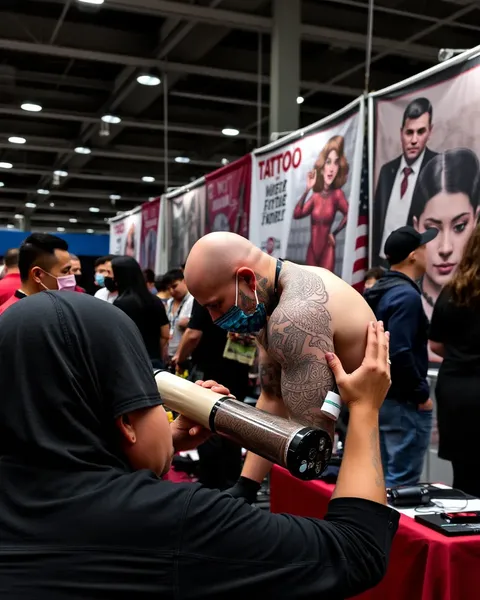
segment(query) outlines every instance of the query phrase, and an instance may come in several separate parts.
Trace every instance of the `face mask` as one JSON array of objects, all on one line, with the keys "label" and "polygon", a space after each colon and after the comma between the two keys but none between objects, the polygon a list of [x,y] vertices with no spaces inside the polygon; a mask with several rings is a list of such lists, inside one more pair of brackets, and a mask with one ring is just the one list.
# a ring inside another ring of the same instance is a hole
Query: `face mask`
[{"label": "face mask", "polygon": [[100,273],[96,273],[95,276],[95,281],[97,285],[101,287],[105,287],[105,279],[104,275]]},{"label": "face mask", "polygon": [[225,314],[214,322],[218,326],[227,331],[237,333],[257,333],[267,324],[267,315],[265,307],[263,303],[259,303],[256,289],[255,292],[256,308],[254,312],[249,315],[237,306],[238,298],[238,273],[236,279],[236,304],[229,309]]},{"label": "face mask", "polygon": [[[60,291],[75,291],[76,285],[76,280],[74,274],[56,277],[50,273],[42,271],[47,275],[57,280],[57,289]],[[41,281],[40,284],[46,289],[44,290],[49,290]]]},{"label": "face mask", "polygon": [[156,288],[154,287],[150,289],[150,292],[154,295],[156,295],[158,293]]},{"label": "face mask", "polygon": [[110,293],[117,291],[117,286],[112,277],[104,277],[104,282],[105,286]]}]

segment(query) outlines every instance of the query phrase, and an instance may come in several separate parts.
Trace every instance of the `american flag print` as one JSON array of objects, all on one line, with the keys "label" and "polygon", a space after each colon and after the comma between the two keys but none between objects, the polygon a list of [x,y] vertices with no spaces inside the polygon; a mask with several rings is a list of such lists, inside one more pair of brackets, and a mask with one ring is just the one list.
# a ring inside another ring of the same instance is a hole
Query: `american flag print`
[{"label": "american flag print", "polygon": [[352,286],[358,291],[362,293],[365,275],[368,268],[368,251],[369,217],[369,187],[367,157],[367,144],[365,140],[362,162],[362,170],[360,190],[359,207],[358,219],[356,231],[355,254],[352,277]]}]

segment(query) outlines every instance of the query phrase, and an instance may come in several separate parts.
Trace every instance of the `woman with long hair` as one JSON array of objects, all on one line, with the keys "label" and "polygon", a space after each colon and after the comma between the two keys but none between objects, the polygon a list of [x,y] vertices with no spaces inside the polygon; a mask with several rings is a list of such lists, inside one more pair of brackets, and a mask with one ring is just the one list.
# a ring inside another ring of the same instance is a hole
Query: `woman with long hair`
[{"label": "woman with long hair", "polygon": [[[311,215],[311,235],[306,257],[306,264],[310,266],[318,266],[328,269],[333,272],[335,267],[335,255],[336,235],[346,227],[348,212],[348,203],[342,188],[346,183],[349,170],[349,165],[344,153],[344,136],[334,136],[329,140],[320,153],[312,171],[307,174],[307,188],[299,200],[294,210],[293,219],[301,219]],[[335,218],[339,211],[343,216],[335,231],[331,231]],[[311,191],[311,197],[306,201]]]},{"label": "woman with long hair", "polygon": [[143,273],[139,264],[134,258],[127,256],[117,256],[112,259],[113,278],[118,290],[118,296],[114,304],[129,316],[136,324],[143,338],[149,356],[155,368],[163,368],[169,340],[169,322],[165,310],[163,302],[148,290]]},{"label": "woman with long hair", "polygon": [[453,276],[440,294],[433,310],[430,333],[430,346],[435,353],[443,357],[439,372],[436,389],[437,411],[439,435],[439,457],[452,462],[454,477],[453,486],[475,496],[480,496],[480,461],[477,441],[480,418],[480,257],[480,227],[478,224],[466,244],[463,255]]}]

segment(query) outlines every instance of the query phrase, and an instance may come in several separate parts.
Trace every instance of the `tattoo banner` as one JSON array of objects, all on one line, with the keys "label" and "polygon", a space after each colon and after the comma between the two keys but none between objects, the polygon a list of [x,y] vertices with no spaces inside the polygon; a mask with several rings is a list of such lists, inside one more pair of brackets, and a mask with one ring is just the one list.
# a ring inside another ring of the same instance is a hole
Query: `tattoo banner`
[{"label": "tattoo banner", "polygon": [[142,211],[141,206],[135,209],[110,220],[110,239],[109,250],[110,254],[119,255],[126,255],[134,258],[138,261],[140,258],[140,247],[142,224]]},{"label": "tattoo banner", "polygon": [[157,198],[152,201],[143,204],[141,212],[142,218],[141,233],[140,256],[140,264],[143,269],[150,269],[155,270],[157,251],[157,243],[159,223],[160,205],[161,199]]},{"label": "tattoo banner", "polygon": [[166,226],[169,230],[169,245],[168,260],[169,268],[176,268],[184,264],[190,250],[196,241],[205,234],[206,191],[205,178],[201,178],[189,185],[166,195],[167,203]]},{"label": "tattoo banner", "polygon": [[251,155],[249,154],[240,159],[206,176],[206,200],[207,204],[206,213],[206,224],[205,233],[217,231],[229,231],[243,236],[248,237],[250,202],[251,174]]},{"label": "tattoo banner", "polygon": [[[431,318],[435,302],[442,288],[451,278],[461,258],[466,243],[477,222],[480,206],[480,105],[477,101],[480,87],[480,58],[470,51],[465,54],[389,88],[371,94],[369,98],[369,150],[371,237],[370,258],[373,265],[387,266],[383,250],[386,238],[394,230],[405,225],[411,225],[421,233],[432,227],[439,229],[438,237],[427,245],[427,268],[421,284],[423,305],[427,316]],[[439,357],[430,353],[430,361],[438,361]]]},{"label": "tattoo banner", "polygon": [[297,263],[328,268],[351,284],[356,258],[356,249],[364,132],[364,99],[359,98],[342,110],[321,121],[255,151],[253,157],[249,239],[263,250],[276,257],[285,258]]}]

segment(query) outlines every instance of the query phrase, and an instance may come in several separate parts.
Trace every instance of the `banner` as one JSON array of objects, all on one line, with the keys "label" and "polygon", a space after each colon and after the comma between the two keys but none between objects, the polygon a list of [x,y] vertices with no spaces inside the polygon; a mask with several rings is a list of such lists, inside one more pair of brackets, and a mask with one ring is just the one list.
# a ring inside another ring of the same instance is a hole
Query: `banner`
[{"label": "banner", "polygon": [[[359,98],[341,111],[301,131],[296,132],[279,141],[255,151],[252,169],[252,194],[249,235],[251,241],[273,256],[289,259],[296,263],[328,268],[352,284],[358,256],[366,256],[366,231],[359,237],[359,213],[364,131],[364,98]],[[363,240],[357,249],[357,240]]]},{"label": "banner", "polygon": [[[412,226],[421,233],[432,226],[440,230],[436,239],[427,245],[427,270],[421,282],[422,299],[426,314],[430,318],[437,298],[442,288],[451,278],[461,258],[466,243],[477,222],[480,203],[480,102],[480,58],[459,57],[388,89],[370,95],[370,112],[373,118],[370,128],[369,140],[372,207],[370,211],[372,223],[371,261],[373,265],[386,265],[383,247],[386,239],[393,230],[405,225]],[[440,360],[434,355],[430,355],[431,360]]]},{"label": "banner", "polygon": [[251,155],[249,154],[244,157],[206,176],[206,192],[207,196],[206,221],[205,233],[217,231],[229,231],[243,236],[248,237],[250,203],[251,173]]},{"label": "banner", "polygon": [[160,197],[154,200],[143,204],[141,208],[141,217],[142,221],[141,226],[140,261],[141,269],[150,269],[155,271],[157,252],[157,241],[159,225],[160,205]]},{"label": "banner", "polygon": [[169,214],[168,223],[171,233],[170,239],[169,260],[169,267],[174,268],[179,267],[184,264],[191,248],[197,240],[205,234],[206,189],[204,179],[199,183],[193,183],[193,188],[189,186],[185,191],[167,196],[169,208]]},{"label": "banner", "polygon": [[141,206],[136,209],[110,221],[110,254],[131,256],[138,261],[140,257],[140,246],[142,223],[142,217]]}]

